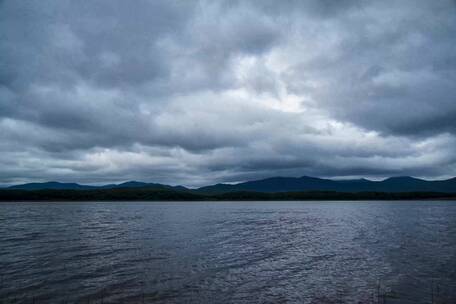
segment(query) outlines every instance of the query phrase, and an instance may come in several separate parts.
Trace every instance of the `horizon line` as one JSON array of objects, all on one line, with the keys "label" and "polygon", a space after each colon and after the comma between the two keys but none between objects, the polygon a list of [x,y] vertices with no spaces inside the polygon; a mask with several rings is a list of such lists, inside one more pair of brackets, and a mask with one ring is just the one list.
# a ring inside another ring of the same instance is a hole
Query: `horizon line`
[{"label": "horizon line", "polygon": [[157,184],[167,186],[177,187],[181,186],[190,189],[197,189],[205,187],[223,184],[224,185],[235,185],[250,182],[259,181],[276,178],[288,178],[292,179],[309,178],[333,181],[346,181],[365,180],[369,182],[381,182],[395,178],[407,178],[429,182],[444,181],[450,180],[456,178],[455,176],[444,178],[431,179],[427,178],[417,177],[409,175],[395,175],[387,177],[384,177],[377,179],[361,177],[355,178],[341,178],[319,177],[307,175],[297,176],[282,176],[279,175],[267,177],[233,182],[222,182],[206,184],[199,186],[187,186],[184,184],[170,184],[162,182],[134,180],[127,180],[119,182],[95,183],[90,183],[71,181],[66,181],[50,180],[42,181],[20,182],[8,184],[0,184],[0,189],[3,189],[16,186],[31,184],[44,184],[48,183],[69,184],[75,184],[80,186],[101,187],[111,185],[115,185],[117,186],[128,183],[134,183]]}]

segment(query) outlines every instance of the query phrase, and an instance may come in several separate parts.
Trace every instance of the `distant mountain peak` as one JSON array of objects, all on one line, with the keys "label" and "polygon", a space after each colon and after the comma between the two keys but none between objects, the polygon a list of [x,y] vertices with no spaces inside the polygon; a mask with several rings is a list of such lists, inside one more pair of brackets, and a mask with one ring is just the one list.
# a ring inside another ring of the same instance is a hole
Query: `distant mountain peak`
[{"label": "distant mountain peak", "polygon": [[135,181],[133,179],[133,181],[129,181],[118,184],[118,186],[123,185],[143,185],[147,183],[143,182]]},{"label": "distant mountain peak", "polygon": [[422,181],[424,180],[420,179],[410,176],[394,176],[392,177],[387,178],[383,181]]},{"label": "distant mountain peak", "polygon": [[325,179],[321,178],[309,176],[304,175],[304,176],[299,177],[299,179],[303,179],[316,180],[323,180]]}]

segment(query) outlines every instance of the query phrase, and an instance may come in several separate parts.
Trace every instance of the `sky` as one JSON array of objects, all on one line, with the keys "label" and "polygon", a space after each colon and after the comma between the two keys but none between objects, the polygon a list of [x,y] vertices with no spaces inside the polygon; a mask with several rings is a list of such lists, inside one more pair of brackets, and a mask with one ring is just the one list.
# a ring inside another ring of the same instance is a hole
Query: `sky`
[{"label": "sky", "polygon": [[37,1],[1,0],[0,6],[0,185],[28,182],[57,181],[99,184],[131,180],[198,186],[222,182],[234,182],[276,176],[312,176],[336,178],[365,177],[375,179],[403,175],[434,179],[456,176],[456,1],[444,0],[359,1],[341,0],[277,1],[273,0],[245,1],[100,0],[92,1],[43,0]]}]

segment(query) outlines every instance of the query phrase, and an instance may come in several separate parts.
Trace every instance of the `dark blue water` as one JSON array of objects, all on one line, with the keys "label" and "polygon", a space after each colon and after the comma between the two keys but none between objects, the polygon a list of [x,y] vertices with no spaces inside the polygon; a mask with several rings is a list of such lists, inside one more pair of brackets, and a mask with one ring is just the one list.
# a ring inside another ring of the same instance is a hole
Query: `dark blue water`
[{"label": "dark blue water", "polygon": [[0,203],[0,303],[362,303],[432,303],[456,303],[456,202],[211,202],[115,203]]}]

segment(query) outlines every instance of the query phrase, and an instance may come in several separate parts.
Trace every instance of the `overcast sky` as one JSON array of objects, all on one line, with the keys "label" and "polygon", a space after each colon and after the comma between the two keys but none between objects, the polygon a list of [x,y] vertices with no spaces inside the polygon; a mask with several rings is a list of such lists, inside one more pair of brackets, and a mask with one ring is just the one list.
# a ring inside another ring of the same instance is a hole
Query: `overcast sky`
[{"label": "overcast sky", "polygon": [[274,176],[313,176],[342,178],[357,177],[382,178],[387,176],[408,175],[433,179],[456,176],[456,2],[448,0],[354,1],[311,0],[307,1],[170,1],[147,0],[131,1],[29,1],[7,0],[0,3],[0,184],[54,180],[96,184],[132,180],[196,186],[218,182],[231,182]]}]

